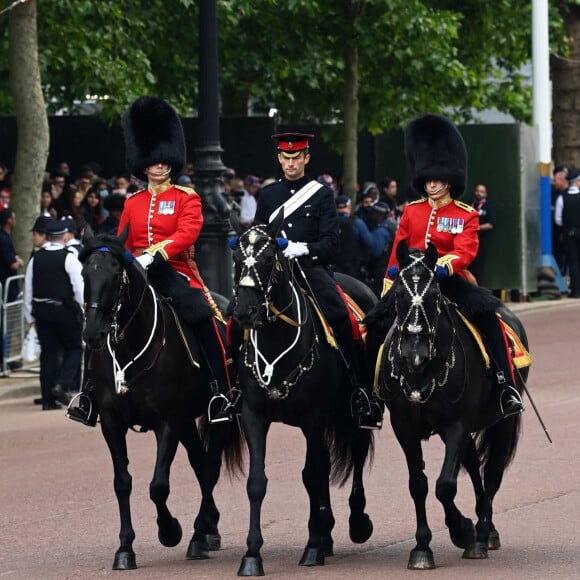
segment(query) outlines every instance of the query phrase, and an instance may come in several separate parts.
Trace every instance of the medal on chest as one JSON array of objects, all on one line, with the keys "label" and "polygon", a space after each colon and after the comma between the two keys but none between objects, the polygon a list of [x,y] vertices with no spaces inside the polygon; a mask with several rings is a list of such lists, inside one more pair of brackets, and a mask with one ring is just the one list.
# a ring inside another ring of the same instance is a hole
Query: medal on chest
[{"label": "medal on chest", "polygon": [[160,201],[159,203],[158,210],[158,214],[161,215],[170,215],[174,214],[175,210],[175,201]]},{"label": "medal on chest", "polygon": [[436,229],[439,232],[455,234],[459,234],[463,232],[465,223],[463,218],[458,218],[438,217]]}]

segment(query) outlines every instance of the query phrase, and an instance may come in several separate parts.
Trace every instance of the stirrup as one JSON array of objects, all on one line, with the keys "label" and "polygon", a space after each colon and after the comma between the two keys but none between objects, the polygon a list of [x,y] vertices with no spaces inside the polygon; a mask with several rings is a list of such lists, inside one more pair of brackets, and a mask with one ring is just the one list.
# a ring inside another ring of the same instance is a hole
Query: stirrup
[{"label": "stirrup", "polygon": [[506,384],[500,394],[500,410],[503,418],[505,418],[522,413],[525,409],[520,393],[512,386],[508,384]]},{"label": "stirrup", "polygon": [[361,387],[357,387],[351,392],[350,403],[351,415],[355,418],[368,415],[371,413],[371,400],[366,390]]},{"label": "stirrup", "polygon": [[[68,405],[66,413],[66,417],[74,421],[79,422],[87,426],[94,427],[96,426],[98,413],[90,396],[83,392],[79,392],[73,397]],[[78,405],[74,404],[78,399]]]},{"label": "stirrup", "polygon": [[[227,409],[230,403],[229,399],[222,393],[218,393],[213,395],[208,404],[208,411],[207,409],[208,420],[210,424],[216,424],[226,422],[231,422],[233,419],[232,415],[228,413]],[[221,406],[217,412],[213,416],[211,409],[218,399],[222,401]]]}]

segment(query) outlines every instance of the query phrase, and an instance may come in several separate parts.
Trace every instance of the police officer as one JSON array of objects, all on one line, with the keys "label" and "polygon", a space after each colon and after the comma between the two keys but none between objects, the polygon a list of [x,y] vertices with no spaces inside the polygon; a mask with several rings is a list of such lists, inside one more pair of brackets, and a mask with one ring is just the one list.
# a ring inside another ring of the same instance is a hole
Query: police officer
[{"label": "police officer", "polygon": [[[400,241],[404,240],[410,247],[425,251],[428,244],[434,244],[439,255],[435,273],[444,294],[461,307],[477,299],[473,277],[467,269],[477,254],[478,246],[478,212],[470,206],[456,199],[464,192],[466,181],[467,153],[463,139],[456,127],[446,118],[440,115],[426,114],[411,121],[405,131],[405,152],[413,186],[417,192],[423,192],[424,197],[407,205],[403,213],[395,239],[384,281],[383,295],[389,292],[398,272],[396,249]],[[508,353],[506,337],[494,310],[478,312],[473,321],[486,337],[496,368],[496,380],[499,396],[501,413],[505,417],[522,412],[524,408],[520,395],[513,386],[514,379]]]},{"label": "police officer", "polygon": [[569,187],[566,192],[560,195],[556,201],[554,219],[556,224],[562,228],[564,239],[564,245],[566,260],[569,268],[570,278],[570,298],[580,298],[580,171],[575,169],[570,169],[567,176]]},{"label": "police officer", "polygon": [[495,213],[488,199],[487,187],[483,184],[476,184],[474,191],[474,198],[471,205],[478,212],[479,220],[479,229],[478,233],[479,245],[477,254],[470,266],[470,270],[475,277],[479,284],[483,284],[486,260],[490,241],[491,231],[495,226]]},{"label": "police officer", "polygon": [[354,385],[352,410],[355,418],[361,428],[376,429],[382,427],[382,408],[360,383],[363,370],[362,349],[354,340],[346,306],[340,294],[330,266],[339,241],[339,227],[333,191],[329,187],[309,178],[304,171],[310,160],[309,141],[315,135],[289,132],[272,136],[277,142],[277,157],[283,172],[283,179],[263,188],[258,203],[254,223],[267,223],[277,214],[280,207],[284,205],[284,220],[280,231],[290,240],[283,254],[290,259],[299,259],[309,285],[324,314],[334,331],[338,342],[350,365]]},{"label": "police officer", "polygon": [[183,130],[180,118],[169,103],[157,97],[140,97],[129,106],[122,119],[128,167],[133,175],[147,183],[147,188],[126,197],[119,227],[119,233],[128,228],[126,246],[136,257],[136,262],[148,271],[148,280],[162,296],[170,297],[179,317],[195,335],[211,375],[212,398],[209,404],[209,422],[214,423],[231,421],[233,417],[226,411],[231,397],[230,379],[227,368],[230,358],[217,318],[219,314],[195,262],[194,246],[203,225],[201,197],[191,188],[173,184],[172,177],[179,175],[185,163],[186,154]]},{"label": "police officer", "polygon": [[70,401],[70,393],[77,389],[77,376],[82,356],[82,312],[84,283],[81,273],[81,265],[76,255],[64,247],[65,225],[60,221],[52,219],[45,227],[49,240],[31,257],[25,275],[24,297],[25,317],[29,326],[36,325],[37,334],[41,349],[40,360],[40,379],[43,410],[57,409],[61,408],[56,401],[66,404]]}]

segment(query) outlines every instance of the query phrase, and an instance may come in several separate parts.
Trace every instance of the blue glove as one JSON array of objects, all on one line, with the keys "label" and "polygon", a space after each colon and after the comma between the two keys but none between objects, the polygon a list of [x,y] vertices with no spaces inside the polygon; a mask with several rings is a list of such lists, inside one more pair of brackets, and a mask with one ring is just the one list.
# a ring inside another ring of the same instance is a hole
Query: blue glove
[{"label": "blue glove", "polygon": [[395,265],[391,266],[387,269],[387,276],[389,279],[394,280],[397,276],[399,272],[399,267]]},{"label": "blue glove", "polygon": [[449,275],[449,271],[447,267],[446,266],[436,265],[435,268],[435,275],[437,279],[443,279],[448,277]]}]

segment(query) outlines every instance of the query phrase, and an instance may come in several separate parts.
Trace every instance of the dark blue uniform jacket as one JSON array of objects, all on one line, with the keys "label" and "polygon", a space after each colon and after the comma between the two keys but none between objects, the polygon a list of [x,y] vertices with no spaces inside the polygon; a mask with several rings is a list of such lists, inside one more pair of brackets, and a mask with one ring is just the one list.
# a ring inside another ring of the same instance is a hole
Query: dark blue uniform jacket
[{"label": "dark blue uniform jacket", "polygon": [[[311,259],[313,264],[327,265],[333,262],[334,254],[339,244],[339,227],[333,191],[324,185],[299,208],[287,218],[285,218],[281,229],[285,232],[288,239],[297,242],[307,242],[309,250],[309,254],[307,258]],[[310,181],[310,177],[306,176],[298,180],[291,181],[284,179],[267,186],[261,191],[255,216],[254,224],[263,223],[267,224],[270,215],[295,193]]]}]

